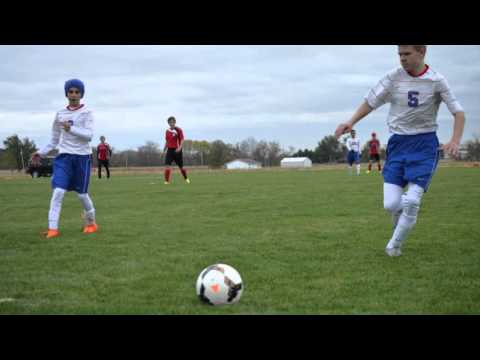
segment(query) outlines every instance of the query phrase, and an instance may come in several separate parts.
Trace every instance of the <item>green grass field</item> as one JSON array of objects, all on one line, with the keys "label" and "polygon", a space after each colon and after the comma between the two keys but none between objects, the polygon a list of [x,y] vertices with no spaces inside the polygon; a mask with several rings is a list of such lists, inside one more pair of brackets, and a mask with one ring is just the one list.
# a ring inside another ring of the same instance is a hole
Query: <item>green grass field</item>
[{"label": "green grass field", "polygon": [[[401,258],[389,258],[383,251],[391,233],[390,217],[383,209],[381,176],[377,173],[350,178],[344,170],[264,170],[247,172],[191,171],[191,185],[182,182],[178,170],[174,171],[173,184],[165,187],[161,174],[114,175],[110,181],[91,178],[90,192],[97,211],[98,233],[86,235],[81,232],[81,206],[74,192],[66,194],[60,222],[61,237],[47,240],[39,235],[45,229],[50,197],[50,179],[43,178],[34,180],[27,177],[4,177],[0,179],[0,314],[480,314],[480,168],[439,168],[429,191],[424,197],[418,222],[406,243]],[[214,263],[225,263],[236,267],[244,279],[245,289],[239,303],[233,306],[214,307],[202,304],[195,295],[195,282],[199,271]]]}]

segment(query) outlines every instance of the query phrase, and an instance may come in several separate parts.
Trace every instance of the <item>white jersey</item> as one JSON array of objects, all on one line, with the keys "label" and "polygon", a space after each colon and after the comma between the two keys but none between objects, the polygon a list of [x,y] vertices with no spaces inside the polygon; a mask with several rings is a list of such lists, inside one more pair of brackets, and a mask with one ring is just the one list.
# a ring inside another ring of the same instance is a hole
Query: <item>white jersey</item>
[{"label": "white jersey", "polygon": [[346,144],[348,151],[360,152],[360,141],[358,137],[352,138],[348,138]]},{"label": "white jersey", "polygon": [[[43,156],[58,146],[59,154],[63,153],[81,155],[88,155],[92,153],[92,150],[89,143],[93,136],[93,124],[94,122],[92,112],[84,104],[81,107],[75,110],[70,110],[68,107],[61,110],[56,114],[52,127],[52,136],[49,144],[48,144],[38,153]],[[63,122],[69,122],[71,126],[70,131],[65,131],[62,125]]]},{"label": "white jersey", "polygon": [[368,92],[365,98],[369,106],[375,109],[388,102],[391,103],[387,121],[388,126],[391,133],[403,135],[411,135],[431,132],[435,132],[438,128],[437,119],[438,110],[441,102],[445,102],[449,110],[453,114],[463,111],[462,107],[455,97],[443,75],[435,71],[427,66],[427,71],[416,77],[412,76],[401,67],[395,69],[391,71],[373,88]]}]

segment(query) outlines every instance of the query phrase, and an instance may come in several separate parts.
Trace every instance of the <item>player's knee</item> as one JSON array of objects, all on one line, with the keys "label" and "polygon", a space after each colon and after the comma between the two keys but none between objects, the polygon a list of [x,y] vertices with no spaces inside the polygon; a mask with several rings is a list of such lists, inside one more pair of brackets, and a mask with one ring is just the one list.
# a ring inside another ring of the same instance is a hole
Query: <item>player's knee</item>
[{"label": "player's knee", "polygon": [[57,202],[61,202],[62,201],[64,196],[66,192],[66,190],[59,188],[55,188],[52,195],[52,199]]},{"label": "player's knee", "polygon": [[412,196],[407,193],[407,194],[403,195],[402,198],[402,205],[405,215],[416,218],[419,210],[420,208],[420,204],[421,202],[419,198],[415,196]]},{"label": "player's knee", "polygon": [[389,212],[391,213],[395,213],[398,212],[401,207],[401,198],[396,199],[390,198],[386,199],[384,199],[384,209]]}]

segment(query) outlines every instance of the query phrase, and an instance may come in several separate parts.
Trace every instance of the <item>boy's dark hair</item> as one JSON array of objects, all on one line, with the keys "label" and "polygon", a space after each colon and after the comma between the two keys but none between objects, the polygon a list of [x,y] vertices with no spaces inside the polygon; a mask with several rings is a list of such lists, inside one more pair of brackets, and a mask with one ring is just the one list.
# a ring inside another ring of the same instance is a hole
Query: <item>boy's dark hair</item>
[{"label": "boy's dark hair", "polygon": [[[423,50],[426,54],[427,46],[427,45],[411,45],[416,51],[421,52]],[[397,45],[400,46],[408,46],[406,45]]]},{"label": "boy's dark hair", "polygon": [[174,116],[170,116],[167,120],[167,122],[171,122],[169,121],[172,120],[176,122],[176,120]]}]

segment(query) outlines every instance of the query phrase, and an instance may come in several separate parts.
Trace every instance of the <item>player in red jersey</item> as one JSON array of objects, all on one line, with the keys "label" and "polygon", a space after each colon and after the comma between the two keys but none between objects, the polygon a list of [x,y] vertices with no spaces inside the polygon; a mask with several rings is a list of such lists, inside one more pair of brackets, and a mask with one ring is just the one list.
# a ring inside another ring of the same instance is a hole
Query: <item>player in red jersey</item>
[{"label": "player in red jersey", "polygon": [[107,178],[110,178],[109,164],[109,160],[112,154],[112,152],[111,148],[109,144],[105,142],[105,137],[101,135],[100,139],[101,143],[97,146],[97,151],[98,173],[98,177],[100,180],[101,176],[101,170],[102,164],[105,168],[107,173]]},{"label": "player in red jersey", "polygon": [[175,162],[179,168],[186,182],[190,183],[186,170],[183,167],[183,157],[182,148],[184,140],[184,135],[182,129],[176,126],[176,121],[175,117],[171,116],[167,120],[169,127],[166,131],[166,142],[164,148],[164,153],[166,150],[165,163],[166,167],[164,172],[165,184],[169,184],[170,182],[171,168],[172,162]]},{"label": "player in red jersey", "polygon": [[378,139],[376,137],[376,133],[374,132],[371,134],[372,138],[368,141],[367,145],[369,150],[369,162],[368,167],[367,174],[371,172],[372,165],[372,161],[373,161],[377,162],[377,166],[379,173],[381,170],[381,165],[379,152],[380,148],[380,143]]}]

